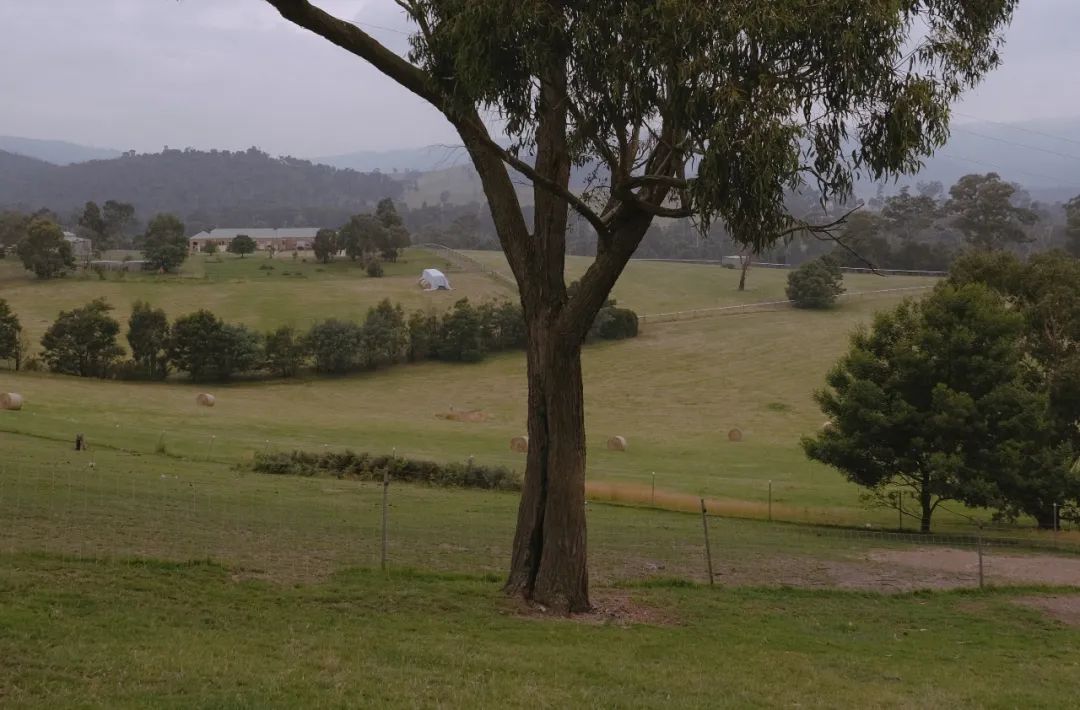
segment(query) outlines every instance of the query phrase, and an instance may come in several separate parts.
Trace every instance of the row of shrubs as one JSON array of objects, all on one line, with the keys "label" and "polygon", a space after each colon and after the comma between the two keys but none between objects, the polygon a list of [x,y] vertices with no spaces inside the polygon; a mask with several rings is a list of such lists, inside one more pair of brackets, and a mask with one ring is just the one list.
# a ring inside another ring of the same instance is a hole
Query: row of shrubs
[{"label": "row of shrubs", "polygon": [[254,471],[268,474],[306,476],[323,475],[362,480],[382,480],[385,471],[393,481],[419,483],[436,486],[511,491],[521,491],[521,478],[517,473],[503,466],[487,466],[470,463],[441,463],[399,457],[346,451],[342,452],[311,453],[297,450],[290,452],[277,452],[257,453],[253,465]]},{"label": "row of shrubs", "polygon": [[[110,314],[113,308],[100,298],[80,308],[62,312],[42,339],[42,358],[23,360],[26,348],[20,344],[18,355],[10,358],[30,370],[48,366],[51,371],[87,377],[114,377],[124,379],[163,379],[171,372],[183,372],[196,381],[224,381],[238,375],[270,374],[279,377],[293,377],[308,367],[319,373],[338,375],[428,359],[452,362],[479,362],[487,353],[524,348],[527,338],[521,306],[508,302],[490,302],[476,306],[461,298],[447,313],[419,310],[408,316],[400,306],[385,300],[369,310],[363,323],[328,318],[303,332],[286,325],[264,335],[241,325],[227,323],[206,309],[180,317],[170,323],[164,311],[137,301],[129,318],[127,339],[132,358],[123,361],[124,349],[116,342],[122,326]],[[599,312],[589,336],[594,339],[618,339],[637,336],[637,316],[633,311],[618,308],[612,303]],[[13,328],[19,327],[12,314]]]}]

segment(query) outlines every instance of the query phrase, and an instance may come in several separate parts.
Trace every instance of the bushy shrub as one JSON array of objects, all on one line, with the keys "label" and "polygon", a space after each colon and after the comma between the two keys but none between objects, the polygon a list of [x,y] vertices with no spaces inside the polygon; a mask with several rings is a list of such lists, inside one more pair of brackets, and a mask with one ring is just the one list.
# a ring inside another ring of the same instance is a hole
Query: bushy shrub
[{"label": "bushy shrub", "polygon": [[588,335],[589,340],[617,340],[635,337],[638,335],[638,316],[633,310],[609,306],[601,309],[594,320]]},{"label": "bushy shrub", "polygon": [[304,363],[307,353],[303,340],[292,326],[282,326],[267,334],[265,338],[265,357],[266,367],[274,374],[280,377],[291,377],[295,376]]},{"label": "bushy shrub", "polygon": [[116,341],[121,325],[108,314],[113,309],[102,299],[96,299],[83,307],[61,312],[42,338],[43,358],[51,371],[87,377],[107,377],[116,360],[124,353]]},{"label": "bushy shrub", "polygon": [[837,265],[830,259],[823,258],[807,262],[788,275],[787,295],[797,308],[822,309],[831,307],[835,302],[837,297],[845,291],[842,285],[842,273]]},{"label": "bushy shrub", "polygon": [[301,451],[256,454],[253,466],[255,471],[269,474],[310,476],[320,474],[333,475],[340,478],[354,478],[362,480],[381,480],[385,470],[393,481],[421,483],[435,486],[515,491],[521,490],[521,478],[514,471],[502,466],[485,466],[472,463],[458,463],[440,464],[435,462],[382,455],[377,456],[349,451],[318,454]]},{"label": "bushy shrub", "polygon": [[376,258],[370,258],[366,265],[366,272],[368,276],[376,278],[384,276],[384,269],[380,260]]},{"label": "bushy shrub", "polygon": [[426,359],[434,354],[440,326],[440,318],[436,313],[419,310],[411,315],[408,322],[409,340],[408,360],[414,362]]},{"label": "bushy shrub", "polygon": [[443,317],[435,346],[435,355],[438,360],[461,362],[477,362],[483,359],[484,351],[481,328],[481,319],[476,309],[472,307],[467,298],[457,301],[450,313]]},{"label": "bushy shrub", "polygon": [[305,347],[313,359],[316,371],[329,374],[345,374],[359,367],[359,359],[362,342],[362,329],[354,323],[333,319],[329,319],[313,326],[305,337]]},{"label": "bushy shrub", "polygon": [[505,301],[495,303],[491,302],[483,304],[476,309],[481,323],[481,338],[485,351],[498,351],[524,348],[526,343],[526,332],[524,316],[520,305]]},{"label": "bushy shrub", "polygon": [[369,367],[378,367],[400,363],[407,358],[410,341],[409,332],[401,305],[394,306],[388,299],[384,299],[376,307],[369,309],[362,331],[362,349],[364,364]]},{"label": "bushy shrub", "polygon": [[241,325],[227,324],[207,310],[201,310],[179,318],[174,322],[169,339],[168,355],[170,363],[178,370],[186,372],[195,380],[227,380],[237,374],[258,369],[262,359],[262,341],[260,336]]}]

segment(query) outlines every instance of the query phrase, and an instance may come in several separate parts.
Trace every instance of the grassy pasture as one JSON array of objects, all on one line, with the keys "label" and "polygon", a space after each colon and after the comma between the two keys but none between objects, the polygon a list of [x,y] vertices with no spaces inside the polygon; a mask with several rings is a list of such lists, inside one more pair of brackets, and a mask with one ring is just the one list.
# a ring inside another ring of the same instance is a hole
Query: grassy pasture
[{"label": "grassy pasture", "polygon": [[[770,479],[777,519],[894,525],[894,512],[865,510],[839,474],[805,462],[796,440],[822,423],[810,396],[854,328],[897,296],[850,300],[828,314],[784,310],[647,326],[636,340],[587,347],[584,355],[589,442],[589,554],[597,613],[579,620],[554,619],[499,595],[518,502],[513,494],[391,485],[388,573],[378,573],[381,486],[346,480],[258,475],[242,465],[257,450],[333,447],[522,466],[507,444],[524,426],[523,356],[502,354],[478,365],[419,364],[339,379],[247,382],[218,386],[108,382],[0,370],[0,391],[20,391],[28,398],[23,412],[0,412],[0,705],[7,707],[599,706],[604,707],[1061,707],[1070,704],[1080,666],[1080,632],[1019,602],[1074,598],[1074,593],[1042,588],[903,593],[913,587],[971,587],[971,565],[945,574],[875,558],[901,545],[867,535],[829,536],[805,528],[718,517],[709,520],[718,588],[706,588],[701,519],[693,514],[600,504],[603,498],[645,503],[656,471],[659,504],[685,508],[686,496],[707,496],[714,513],[764,517]],[[265,258],[192,261],[191,276],[34,284],[0,262],[0,295],[45,320],[102,292],[119,307],[141,297],[177,314],[203,306],[259,328],[332,316],[358,317],[383,296],[422,308],[507,293],[493,279],[455,273],[453,294],[422,294],[414,285],[425,256],[415,255],[384,279],[370,279],[345,264],[295,277],[256,269]],[[632,264],[615,297],[642,313],[770,299],[782,291],[784,272],[754,271],[750,296],[734,292],[735,272],[706,266]],[[470,424],[437,417],[451,410],[483,409],[489,420]],[[616,432],[631,440],[629,453],[607,452],[603,440]],[[194,394],[207,388],[219,397],[213,409],[196,407]],[[76,453],[70,443],[76,432],[87,434],[91,451]],[[731,427],[744,431],[744,442],[726,441]],[[989,572],[993,584],[999,560],[992,551]],[[938,528],[960,529],[946,515]]]},{"label": "grassy pasture", "polygon": [[513,494],[391,486],[389,572],[378,572],[380,486],[352,481],[258,475],[223,464],[100,449],[76,454],[67,443],[0,433],[0,658],[0,703],[5,707],[141,707],[480,706],[729,707],[794,705],[814,707],[1059,707],[1074,693],[1080,632],[1018,602],[1069,597],[1060,590],[1025,588],[887,595],[814,589],[837,585],[831,575],[859,564],[869,574],[899,574],[862,562],[863,555],[889,545],[872,539],[835,541],[760,523],[713,518],[710,522],[719,587],[704,586],[700,519],[691,515],[599,505],[589,506],[590,550],[597,613],[572,622],[538,613],[498,594],[517,503]]},{"label": "grassy pasture", "polygon": [[[881,301],[855,302],[832,314],[786,311],[649,326],[637,340],[586,347],[585,370],[590,480],[650,485],[655,471],[658,488],[754,503],[747,512],[764,515],[769,480],[773,481],[774,505],[789,518],[837,522],[892,521],[891,515],[861,510],[856,490],[835,473],[806,461],[797,445],[799,435],[813,432],[822,422],[809,394],[846,342],[846,331],[865,319]],[[0,413],[0,429],[69,440],[79,431],[98,444],[152,453],[161,437],[169,451],[181,456],[235,461],[267,446],[280,449],[333,447],[406,454],[440,460],[461,460],[471,455],[484,462],[521,466],[522,458],[509,452],[509,439],[525,430],[524,360],[520,354],[503,354],[478,365],[417,364],[350,377],[208,385],[105,382],[33,373],[0,373],[0,389],[23,392],[28,404],[20,414]],[[452,410],[483,410],[490,419],[481,423],[456,422],[437,417]],[[603,443],[616,433],[631,441],[628,453],[608,452]],[[195,407],[195,394],[206,388],[218,397],[214,409]],[[742,443],[729,443],[726,432],[736,427],[745,433]]]},{"label": "grassy pasture", "polygon": [[[230,254],[192,256],[176,276],[148,274],[110,274],[102,281],[93,271],[53,281],[38,281],[14,259],[0,260],[0,298],[5,298],[20,317],[25,330],[35,344],[60,311],[79,306],[101,296],[116,308],[115,317],[125,322],[134,301],[141,299],[165,310],[171,318],[206,307],[230,322],[239,322],[264,331],[287,323],[303,329],[320,320],[332,317],[362,321],[369,307],[386,297],[408,308],[447,308],[459,297],[457,292],[424,292],[415,283],[424,267],[448,268],[444,262],[423,251],[407,250],[397,263],[384,263],[385,277],[368,278],[361,264],[342,259],[325,265],[316,262],[309,252],[305,261],[293,260],[289,252],[269,259],[263,251],[243,258]],[[509,293],[490,278],[478,274],[454,273],[450,276],[461,295],[482,301],[505,296]]]}]

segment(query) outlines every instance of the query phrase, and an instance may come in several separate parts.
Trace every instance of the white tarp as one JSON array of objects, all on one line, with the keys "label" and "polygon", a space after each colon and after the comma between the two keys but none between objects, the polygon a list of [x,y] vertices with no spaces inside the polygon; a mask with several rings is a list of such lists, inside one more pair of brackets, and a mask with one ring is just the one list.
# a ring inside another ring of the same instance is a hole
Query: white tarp
[{"label": "white tarp", "polygon": [[440,271],[436,269],[424,269],[418,282],[425,290],[430,291],[442,289],[447,290],[452,290],[451,286],[446,276]]}]

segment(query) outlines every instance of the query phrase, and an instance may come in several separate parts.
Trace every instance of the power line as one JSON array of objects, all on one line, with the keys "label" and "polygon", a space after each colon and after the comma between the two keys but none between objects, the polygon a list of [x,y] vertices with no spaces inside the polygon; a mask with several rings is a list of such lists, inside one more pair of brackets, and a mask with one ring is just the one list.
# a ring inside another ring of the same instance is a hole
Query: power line
[{"label": "power line", "polygon": [[960,156],[953,155],[943,151],[937,151],[936,155],[944,157],[953,160],[966,162],[994,169],[1002,174],[1011,173],[1021,173],[1029,176],[1052,181],[1055,184],[1063,185],[1063,178],[1059,177],[1055,177],[1014,168],[1007,168],[994,163],[967,158]]},{"label": "power line", "polygon": [[984,134],[961,127],[954,127],[954,130],[963,132],[974,136],[1004,144],[1044,153],[1072,160],[1080,161],[1080,156],[1077,156],[1039,147],[1025,144],[997,137]]},{"label": "power line", "polygon": [[1055,135],[1048,133],[1018,126],[1014,124],[1007,123],[989,120],[961,112],[953,111],[954,114],[982,122],[999,126],[1004,127],[1008,129],[1048,138],[1064,142],[1080,145],[1080,140],[1073,139]]}]

